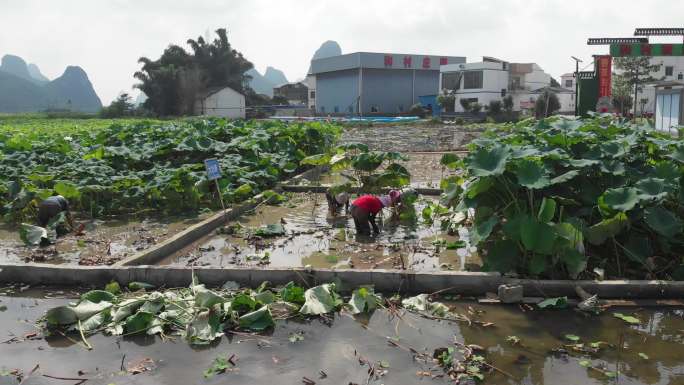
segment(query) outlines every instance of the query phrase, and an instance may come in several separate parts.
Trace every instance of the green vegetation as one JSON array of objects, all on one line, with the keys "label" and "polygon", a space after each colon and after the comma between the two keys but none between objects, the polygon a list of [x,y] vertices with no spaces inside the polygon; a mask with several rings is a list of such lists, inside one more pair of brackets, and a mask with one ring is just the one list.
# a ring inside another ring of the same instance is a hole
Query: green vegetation
[{"label": "green vegetation", "polygon": [[515,124],[503,125],[470,144],[471,153],[462,161],[449,154],[441,161],[446,167],[465,170],[464,176],[443,180],[444,193],[441,201],[449,210],[432,210],[435,218],[442,218],[444,227],[454,231],[467,220],[470,227],[470,243],[479,249],[486,270],[517,273],[529,277],[552,278],[594,278],[594,269],[603,269],[610,277],[684,279],[684,266],[681,259],[684,248],[682,228],[684,213],[684,147],[681,140],[656,132],[649,127],[636,125],[607,116],[583,120],[572,120],[558,117],[539,121],[528,120]]},{"label": "green vegetation", "polygon": [[179,212],[207,207],[218,207],[214,185],[206,180],[203,159],[218,158],[224,176],[218,181],[225,200],[230,203],[244,200],[271,186],[278,180],[300,168],[300,161],[309,155],[327,151],[341,131],[338,127],[324,123],[290,124],[275,122],[228,121],[221,119],[159,121],[151,120],[48,120],[9,117],[0,119],[0,210],[5,219],[13,222],[30,221],[40,200],[56,192],[66,197],[74,208],[87,212],[93,217],[134,212],[148,209]]}]

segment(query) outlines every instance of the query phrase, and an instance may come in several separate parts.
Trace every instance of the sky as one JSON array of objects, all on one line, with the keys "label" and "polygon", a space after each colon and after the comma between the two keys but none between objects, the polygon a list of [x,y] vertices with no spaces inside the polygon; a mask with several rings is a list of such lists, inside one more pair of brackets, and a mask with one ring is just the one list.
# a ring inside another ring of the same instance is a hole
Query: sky
[{"label": "sky", "polygon": [[183,45],[188,38],[197,38],[222,27],[227,28],[230,43],[262,72],[269,66],[281,69],[291,81],[305,77],[312,54],[326,40],[337,40],[344,53],[360,51],[466,56],[468,62],[480,61],[482,56],[492,56],[513,62],[535,62],[555,78],[575,69],[570,55],[582,58],[585,66],[591,65],[591,54],[607,53],[607,47],[585,45],[588,37],[630,37],[635,27],[683,27],[684,1],[678,0],[419,0],[192,0],[0,0],[0,56],[13,53],[38,66],[49,79],[60,76],[68,65],[79,65],[85,70],[104,104],[109,104],[121,91],[137,95],[133,73],[140,68],[138,57],[158,58],[165,47],[172,43]]}]

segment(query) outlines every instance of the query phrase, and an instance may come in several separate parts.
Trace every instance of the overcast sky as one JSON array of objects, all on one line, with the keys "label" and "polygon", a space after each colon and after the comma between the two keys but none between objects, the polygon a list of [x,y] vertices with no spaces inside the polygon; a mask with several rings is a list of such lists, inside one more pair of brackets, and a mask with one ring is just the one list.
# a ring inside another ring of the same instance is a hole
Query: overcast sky
[{"label": "overcast sky", "polygon": [[51,79],[61,75],[67,65],[78,65],[84,68],[102,101],[107,104],[122,91],[135,95],[133,74],[139,67],[137,60],[141,55],[156,59],[169,43],[184,44],[186,40],[224,26],[228,29],[230,43],[251,61],[261,73],[269,65],[284,71],[290,81],[304,76],[313,53],[324,40],[336,40],[344,52],[364,51],[466,56],[468,61],[479,61],[484,54],[510,61],[535,62],[555,77],[575,69],[569,55],[579,56],[589,65],[592,54],[606,52],[606,47],[585,45],[587,37],[610,37],[631,36],[635,27],[683,27],[684,1],[680,0],[410,0],[199,0],[189,1],[167,0],[0,0],[0,56],[11,53],[37,64],[45,75]]}]

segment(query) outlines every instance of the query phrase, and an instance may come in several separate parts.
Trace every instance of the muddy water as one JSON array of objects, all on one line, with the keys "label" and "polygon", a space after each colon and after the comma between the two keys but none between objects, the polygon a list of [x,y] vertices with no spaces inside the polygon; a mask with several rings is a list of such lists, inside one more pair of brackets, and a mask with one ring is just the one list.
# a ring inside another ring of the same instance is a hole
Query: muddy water
[{"label": "muddy water", "polygon": [[181,217],[163,218],[134,218],[106,220],[75,220],[85,225],[84,234],[78,236],[71,234],[59,238],[55,244],[45,247],[25,247],[20,239],[18,230],[5,224],[0,228],[0,262],[7,263],[35,262],[39,263],[99,265],[104,264],[111,264],[130,255],[153,246],[157,242],[182,230],[208,216],[208,213],[190,218]]},{"label": "muddy water", "polygon": [[[191,347],[177,336],[163,341],[160,337],[115,338],[98,334],[87,338],[94,349],[89,352],[76,342],[80,337],[71,333],[72,340],[57,336],[24,340],[24,336],[38,330],[32,325],[49,307],[65,304],[69,299],[56,298],[46,299],[34,294],[15,297],[0,296],[0,305],[8,308],[0,313],[0,342],[19,337],[15,341],[0,344],[0,372],[18,369],[26,373],[39,364],[39,369],[23,384],[59,384],[74,383],[48,379],[42,375],[92,379],[86,384],[274,384],[301,384],[304,376],[321,384],[451,384],[446,378],[429,378],[423,374],[439,375],[444,371],[431,361],[416,360],[408,348],[431,356],[435,348],[454,346],[453,341],[484,346],[487,361],[505,373],[495,372],[487,374],[484,384],[578,385],[593,384],[684,385],[684,314],[681,309],[610,309],[605,315],[588,317],[572,311],[521,311],[518,307],[485,306],[470,302],[453,302],[450,306],[474,319],[495,323],[493,327],[470,326],[466,324],[429,320],[408,313],[397,319],[383,310],[375,312],[369,319],[362,317],[355,319],[346,314],[335,315],[331,323],[322,322],[278,321],[273,331],[261,336],[233,335],[206,347]],[[583,343],[601,341],[613,345],[594,355],[579,354],[553,355],[550,350],[567,347],[566,333],[577,335]],[[205,381],[202,373],[218,355],[236,356],[237,369]],[[360,357],[377,365],[381,360],[390,367],[382,378],[368,380],[367,366],[359,365]],[[630,327],[611,315],[615,311],[631,314],[635,312],[644,326]],[[590,360],[593,366],[619,372],[617,379],[608,379],[598,371],[580,366],[579,360]],[[147,359],[149,370],[136,375],[126,372]],[[519,337],[522,346],[513,346],[504,340],[511,335]],[[292,344],[288,338],[292,333],[302,333],[304,340]],[[18,383],[10,377],[0,377],[0,384]],[[392,339],[407,350],[387,344],[388,339]],[[649,355],[647,360],[638,356],[638,352]],[[328,376],[320,380],[321,370]]]},{"label": "muddy water", "polygon": [[350,127],[346,128],[340,140],[340,144],[353,143],[362,143],[368,145],[371,150],[405,152],[428,151],[448,151],[460,149],[471,141],[479,136],[482,131],[480,127],[472,126],[465,127],[454,125],[413,125],[402,124],[398,125],[381,125]]},{"label": "muddy water", "polygon": [[[384,218],[377,221],[381,231],[377,236],[357,236],[352,218],[343,214],[334,218],[328,216],[326,200],[322,194],[292,194],[289,201],[280,206],[260,206],[254,214],[241,218],[238,222],[244,227],[242,232],[236,235],[213,234],[192,246],[166,259],[162,264],[186,265],[195,266],[263,265],[268,255],[268,265],[277,267],[300,266],[350,268],[403,268],[421,271],[433,271],[441,269],[464,270],[467,264],[478,264],[480,260],[464,256],[463,250],[449,250],[433,245],[433,241],[440,239],[452,242],[458,238],[442,233],[437,223],[430,225],[421,224],[422,220],[415,223],[406,223],[390,220],[388,210],[383,210]],[[268,238],[249,237],[260,226],[282,223],[286,231],[286,236]],[[416,208],[419,214],[426,203],[418,201]]]}]

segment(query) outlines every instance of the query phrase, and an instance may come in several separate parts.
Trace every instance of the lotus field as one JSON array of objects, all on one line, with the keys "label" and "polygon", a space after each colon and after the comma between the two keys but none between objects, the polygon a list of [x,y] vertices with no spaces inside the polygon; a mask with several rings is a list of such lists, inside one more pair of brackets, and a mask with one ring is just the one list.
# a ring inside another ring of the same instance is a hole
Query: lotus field
[{"label": "lotus field", "polygon": [[529,120],[491,130],[470,144],[470,153],[464,160],[447,153],[441,161],[447,167],[464,170],[464,175],[443,181],[445,189],[440,206],[426,209],[425,217],[442,220],[444,226],[454,230],[463,224],[468,224],[471,245],[478,247],[486,270],[515,273],[523,276],[558,279],[625,277],[643,279],[684,279],[682,220],[684,216],[684,147],[681,140],[654,131],[651,127],[636,125],[607,115],[584,120],[556,118],[538,121]]},{"label": "lotus field", "polygon": [[96,120],[0,119],[0,209],[5,220],[12,223],[33,222],[38,201],[56,192],[66,197],[75,209],[93,217],[126,214],[148,210],[163,212],[177,212],[219,207],[213,183],[206,181],[203,159],[215,158],[219,160],[223,175],[219,182],[225,200],[230,203],[247,199],[300,169],[300,161],[310,155],[327,151],[339,133],[338,127],[324,123],[290,124],[279,122],[234,122],[218,119],[160,121],[146,120]]}]

